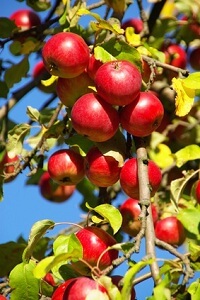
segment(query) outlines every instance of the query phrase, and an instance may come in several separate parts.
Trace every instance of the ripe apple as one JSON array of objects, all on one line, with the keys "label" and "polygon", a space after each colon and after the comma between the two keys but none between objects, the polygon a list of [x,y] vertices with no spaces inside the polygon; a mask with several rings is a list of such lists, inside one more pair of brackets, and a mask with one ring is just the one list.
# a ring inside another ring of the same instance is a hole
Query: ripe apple
[{"label": "ripe apple", "polygon": [[129,19],[122,23],[122,27],[124,30],[128,27],[133,27],[136,34],[140,34],[138,33],[142,32],[143,28],[143,21],[141,19],[137,18],[132,18],[130,19]]},{"label": "ripe apple", "polygon": [[7,298],[2,295],[0,295],[0,300],[7,300]]},{"label": "ripe apple", "polygon": [[52,202],[56,202],[58,203],[63,202],[70,198],[75,190],[75,185],[60,185],[53,181],[47,171],[45,171],[42,175],[39,181],[39,186],[41,195],[46,199],[51,201]]},{"label": "ripe apple", "polygon": [[[123,286],[120,284],[120,282],[123,278],[123,276],[117,275],[112,275],[111,277],[112,283],[118,287],[118,288],[120,292]],[[136,295],[134,287],[133,287],[131,291],[131,298],[128,300],[135,300]]]},{"label": "ripe apple", "polygon": [[70,283],[73,282],[74,278],[67,280],[58,286],[54,292],[52,296],[51,300],[62,300],[65,298],[63,298],[65,290]]},{"label": "ripe apple", "polygon": [[194,194],[196,199],[199,204],[200,204],[200,179],[196,181],[194,185]]},{"label": "ripe apple", "polygon": [[85,175],[84,159],[80,154],[76,152],[71,149],[62,149],[53,153],[48,160],[48,171],[51,178],[57,183],[61,185],[75,185],[81,181]]},{"label": "ripe apple", "polygon": [[142,79],[141,74],[136,66],[132,63],[128,61],[122,60],[117,61],[110,61],[104,64],[97,70],[96,75],[94,80],[96,87],[98,96],[99,95],[107,102],[113,105],[119,105],[121,106],[126,105],[134,101],[138,95],[141,89]]},{"label": "ripe apple", "polygon": [[101,97],[94,93],[89,93],[82,96],[77,100],[73,106],[71,111],[71,115],[72,125],[75,130],[78,133],[87,137],[91,140],[97,142],[102,142],[107,140],[114,136],[118,129],[119,125],[119,119],[118,112],[108,103],[104,101]]},{"label": "ripe apple", "polygon": [[[39,61],[35,66],[33,70],[33,71],[32,75],[35,80],[38,76],[42,76],[41,80],[45,80],[50,78],[50,75],[46,69],[44,65],[43,61]],[[55,92],[56,85],[55,82],[48,86],[46,86],[41,83],[39,83],[38,88],[42,91],[46,93],[51,93]]]},{"label": "ripe apple", "polygon": [[52,286],[56,286],[56,285],[53,275],[51,273],[47,273],[43,278],[44,281],[48,283],[48,284]]},{"label": "ripe apple", "polygon": [[89,48],[83,38],[77,34],[69,32],[61,32],[52,36],[45,44],[42,50],[42,55],[45,66],[50,74],[61,77],[66,78],[72,78],[77,76],[81,74],[86,69],[89,62]]},{"label": "ripe apple", "polygon": [[133,102],[123,107],[120,111],[120,120],[122,128],[129,132],[130,134],[141,137],[144,137],[149,135],[158,128],[161,123],[164,114],[164,110],[163,106],[161,102],[153,93],[149,92],[140,92],[138,98]]},{"label": "ripe apple", "polygon": [[200,69],[200,47],[193,49],[190,54],[189,58],[189,62],[192,68],[195,70],[199,71]]},{"label": "ripe apple", "polygon": [[104,65],[103,64],[101,61],[96,59],[94,55],[95,54],[90,54],[89,63],[87,68],[87,72],[91,79],[94,80],[94,79],[96,75],[96,73],[100,66]]},{"label": "ripe apple", "polygon": [[92,147],[87,154],[85,158],[86,174],[86,175],[91,182],[95,185],[101,187],[107,187],[112,185],[116,183],[119,179],[120,172],[121,168],[118,161],[112,156],[105,155],[97,148],[99,147]]},{"label": "ripe apple", "polygon": [[187,60],[187,56],[185,51],[180,45],[176,44],[171,44],[163,48],[164,54],[165,52],[166,59],[166,63],[167,63],[173,66],[184,69],[186,68]]},{"label": "ripe apple", "polygon": [[88,87],[94,85],[93,81],[85,71],[84,72],[77,76],[78,77],[70,78],[63,78],[59,77],[57,81],[56,91],[58,96],[60,100],[64,105],[68,107],[72,107],[78,98],[87,93],[91,92],[91,89]]},{"label": "ripe apple", "polygon": [[[4,175],[5,177],[5,178],[4,182],[6,183],[12,181],[15,177],[14,173],[15,171],[15,167],[19,162],[19,158],[16,154],[14,157],[10,157],[8,153],[6,152],[3,156],[2,160],[0,162],[0,174]],[[8,174],[13,174],[13,176],[7,179],[6,176],[6,175],[10,175]]]},{"label": "ripe apple", "polygon": [[21,28],[19,29],[21,30],[27,30],[34,26],[40,25],[41,23],[41,21],[39,17],[34,11],[27,9],[22,9],[15,11],[10,17],[10,19],[14,21],[16,26]]},{"label": "ripe apple", "polygon": [[65,300],[95,300],[93,299],[109,300],[108,294],[106,289],[96,281],[91,278],[84,277],[82,276],[83,277],[79,277],[71,279],[70,279],[65,282],[66,286],[64,292],[63,298],[56,298],[52,297],[52,300],[56,300],[60,299]]},{"label": "ripe apple", "polygon": [[177,218],[176,216],[170,216],[156,222],[155,229],[155,234],[157,238],[171,245],[178,246],[182,245],[185,240],[186,236],[184,228],[182,224]]},{"label": "ripe apple", "polygon": [[[138,172],[137,159],[135,158],[129,158],[124,164],[121,170],[120,175],[120,183],[123,190],[128,196],[132,198],[139,199],[139,189]],[[161,170],[159,168],[156,164],[156,163],[151,160],[148,160],[148,169],[149,183],[151,187],[151,197],[154,196],[160,185],[162,178]]]},{"label": "ripe apple", "polygon": [[[118,251],[113,249],[106,251],[102,256],[102,254],[108,247],[116,244],[116,240],[107,232],[101,228],[88,226],[79,230],[76,235],[82,245],[83,251],[83,260],[92,267],[97,266],[98,260],[100,259],[98,267],[102,270],[110,265],[112,261],[118,257]],[[89,267],[81,261],[71,263],[72,267],[79,273],[83,275],[88,275],[92,273]]]}]

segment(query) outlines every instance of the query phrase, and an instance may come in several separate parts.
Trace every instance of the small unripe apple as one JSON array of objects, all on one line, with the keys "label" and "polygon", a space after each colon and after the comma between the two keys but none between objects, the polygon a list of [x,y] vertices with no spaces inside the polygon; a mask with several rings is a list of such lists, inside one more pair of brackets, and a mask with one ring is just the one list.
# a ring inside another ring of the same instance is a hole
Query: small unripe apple
[{"label": "small unripe apple", "polygon": [[52,202],[59,203],[63,202],[67,200],[71,197],[75,190],[75,185],[60,185],[53,181],[48,172],[46,170],[42,175],[39,181],[39,187],[41,195],[46,199]]},{"label": "small unripe apple", "polygon": [[[107,248],[116,244],[116,240],[109,233],[102,229],[97,227],[88,226],[79,230],[76,235],[82,245],[83,251],[83,260],[87,262],[91,267],[97,266],[101,270],[109,266],[112,262],[112,261],[118,257],[118,251],[113,249],[111,250],[105,251]],[[78,272],[83,275],[87,275],[91,274],[91,270],[87,265],[80,261],[72,263],[72,267]]]},{"label": "small unripe apple", "polygon": [[[139,199],[139,189],[138,172],[137,159],[135,158],[129,158],[124,164],[121,170],[120,175],[120,183],[123,190],[128,196],[132,198]],[[162,178],[161,170],[160,169],[156,164],[156,163],[149,159],[148,164],[148,174],[149,178],[150,190],[151,197],[154,196],[154,195],[160,186]]]},{"label": "small unripe apple", "polygon": [[45,66],[50,74],[64,78],[72,78],[77,76],[81,74],[86,69],[89,62],[89,48],[83,38],[77,34],[69,32],[61,32],[52,36],[45,44],[42,50],[42,55]]},{"label": "small unripe apple", "polygon": [[198,48],[193,49],[190,54],[189,58],[189,62],[192,68],[195,70],[199,71],[200,69],[200,47],[196,47]]},{"label": "small unripe apple", "polygon": [[155,229],[155,234],[157,238],[171,245],[178,246],[182,245],[184,242],[186,237],[185,230],[182,224],[177,218],[176,216],[170,216],[156,222]]},{"label": "small unripe apple", "polygon": [[34,26],[40,25],[41,23],[41,21],[39,17],[34,11],[27,9],[22,9],[15,11],[10,17],[10,19],[14,21],[17,27],[20,27],[20,30],[27,30]]},{"label": "small unripe apple", "polygon": [[73,106],[71,111],[71,115],[72,125],[76,132],[87,137],[91,140],[97,142],[101,142],[106,141],[113,137],[117,131],[119,126],[119,119],[118,112],[108,103],[104,101],[101,97],[94,93],[89,93],[82,96],[77,100]]},{"label": "small unripe apple", "polygon": [[[123,285],[120,284],[120,281],[123,280],[123,276],[119,275],[112,275],[111,277],[112,283],[118,287],[119,291],[121,291],[123,286]],[[131,296],[129,300],[135,300],[136,295],[134,287],[131,289]]]},{"label": "small unripe apple", "polygon": [[71,149],[63,149],[55,152],[51,155],[48,161],[48,171],[51,178],[57,183],[61,185],[75,185],[81,181],[85,175],[85,172],[84,159],[80,154],[76,152]]},{"label": "small unripe apple", "polygon": [[134,28],[134,32],[137,34],[140,34],[138,33],[142,32],[144,25],[143,26],[143,21],[141,19],[137,18],[133,18],[129,19],[122,23],[122,27],[124,30],[128,27],[132,27]]},{"label": "small unripe apple", "polygon": [[101,187],[107,187],[112,185],[116,183],[119,179],[120,172],[121,168],[119,165],[119,163],[113,156],[109,155],[103,155],[103,153],[97,148],[99,147],[92,147],[87,154],[85,158],[86,174],[86,175],[91,182],[95,185]]},{"label": "small unripe apple", "polygon": [[121,106],[126,105],[134,101],[138,95],[141,89],[142,79],[141,74],[136,66],[132,63],[128,61],[122,60],[117,61],[110,61],[104,64],[97,70],[96,75],[94,79],[98,95],[99,95],[107,102],[113,105],[117,105]]},{"label": "small unripe apple", "polygon": [[91,92],[91,90],[89,87],[94,85],[93,81],[85,71],[84,72],[77,76],[78,77],[70,78],[63,78],[59,77],[57,81],[56,91],[59,98],[63,104],[67,107],[72,107],[78,98],[87,93]]},{"label": "small unripe apple", "polygon": [[161,102],[153,93],[149,92],[140,92],[138,98],[133,102],[123,107],[120,111],[120,118],[121,126],[128,132],[133,135],[140,137],[144,137],[149,135],[158,128],[161,123],[164,114],[164,110],[163,106]]}]

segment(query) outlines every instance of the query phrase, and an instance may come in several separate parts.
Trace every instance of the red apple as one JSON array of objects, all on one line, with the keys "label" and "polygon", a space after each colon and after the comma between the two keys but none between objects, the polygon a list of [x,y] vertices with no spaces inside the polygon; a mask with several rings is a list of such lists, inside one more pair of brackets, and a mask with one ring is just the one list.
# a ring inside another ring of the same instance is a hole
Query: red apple
[{"label": "red apple", "polygon": [[[112,275],[111,277],[112,283],[118,287],[119,291],[121,291],[121,290],[123,286],[123,285],[120,284],[120,282],[123,278],[123,276],[117,275]],[[134,287],[133,287],[131,291],[131,298],[128,300],[135,300],[136,295]]]},{"label": "red apple", "polygon": [[187,60],[187,56],[185,51],[180,45],[176,44],[171,44],[163,48],[164,54],[165,52],[166,59],[166,63],[167,63],[173,66],[184,69],[186,68]]},{"label": "red apple", "polygon": [[60,32],[51,37],[45,44],[42,50],[42,55],[45,66],[50,74],[65,78],[72,78],[77,76],[84,72],[89,62],[89,48],[83,38],[77,34],[69,32]]},{"label": "red apple", "polygon": [[119,105],[121,106],[126,105],[134,101],[138,95],[140,91],[142,82],[141,74],[136,66],[132,63],[128,61],[122,60],[117,61],[110,61],[104,64],[97,70],[96,75],[94,79],[98,95],[99,95],[107,102],[113,105]]},{"label": "red apple", "polygon": [[189,58],[189,62],[192,68],[195,70],[199,71],[200,69],[200,47],[193,49],[190,54]]},{"label": "red apple", "polygon": [[60,100],[64,105],[68,107],[72,107],[78,98],[79,98],[83,95],[90,92],[92,90],[88,87],[94,85],[94,83],[87,73],[83,71],[79,76],[72,78],[58,78],[56,89],[57,94]]},{"label": "red apple", "polygon": [[65,291],[65,290],[70,283],[73,282],[74,278],[70,279],[64,282],[57,287],[52,296],[51,300],[62,300],[65,298],[63,298]]},{"label": "red apple", "polygon": [[85,161],[86,171],[86,175],[91,182],[95,185],[101,187],[107,187],[112,185],[116,183],[119,179],[120,172],[121,168],[118,161],[113,157],[112,156],[104,155],[103,154],[97,147],[92,147],[89,151],[86,156]]},{"label": "red apple", "polygon": [[39,17],[34,11],[27,9],[20,9],[13,13],[10,17],[10,19],[14,21],[17,27],[20,27],[21,30],[27,30],[34,26],[40,25],[41,23],[41,21]]},{"label": "red apple", "polygon": [[[139,191],[138,172],[137,159],[135,158],[129,158],[124,164],[121,170],[120,175],[120,183],[123,190],[128,196],[132,198],[139,199]],[[154,196],[160,185],[162,178],[161,170],[159,168],[152,160],[148,160],[148,171],[149,181],[151,193],[151,197]]]},{"label": "red apple", "polygon": [[63,297],[62,298],[58,298],[52,297],[52,300],[80,300],[93,299],[109,300],[108,294],[106,289],[96,281],[90,278],[84,277],[78,277],[76,278],[70,279],[65,282],[66,286]]},{"label": "red apple", "polygon": [[[105,251],[107,248],[116,244],[116,241],[111,235],[101,228],[88,226],[78,231],[76,235],[82,245],[83,251],[83,260],[92,267],[96,267],[99,260],[98,268],[102,270],[110,265],[114,259],[118,257],[118,250],[111,250]],[[92,273],[89,267],[81,261],[72,263],[72,267],[78,272],[83,275],[88,275]]]},{"label": "red apple", "polygon": [[159,218],[158,207],[153,203],[151,203],[152,216],[154,225],[154,227]]},{"label": "red apple", "polygon": [[63,149],[55,152],[51,155],[48,161],[48,171],[51,178],[57,183],[61,185],[75,185],[81,181],[85,175],[84,159],[80,154],[76,152],[71,149]]},{"label": "red apple", "polygon": [[56,202],[58,203],[63,202],[70,198],[75,190],[75,185],[60,185],[53,181],[47,171],[45,171],[42,175],[39,181],[39,187],[41,195],[46,199],[51,201],[52,202]]},{"label": "red apple", "polygon": [[0,295],[0,300],[7,300],[7,298],[2,295]]},{"label": "red apple", "polygon": [[129,19],[122,23],[122,27],[124,30],[128,27],[132,27],[134,28],[134,32],[137,34],[140,34],[138,33],[142,32],[143,28],[143,21],[141,19],[137,18],[132,18],[130,19]]},{"label": "red apple", "polygon": [[182,224],[177,218],[176,216],[169,216],[171,217],[167,217],[158,221],[157,222],[155,226],[155,234],[157,238],[171,245],[178,246],[182,245],[185,240],[186,236],[184,228]]},{"label": "red apple", "polygon": [[89,63],[87,68],[87,72],[91,79],[94,80],[94,79],[96,75],[96,73],[100,66],[104,65],[103,64],[101,61],[96,59],[94,55],[95,54],[91,54],[90,56]]},{"label": "red apple", "polygon": [[119,119],[118,112],[111,105],[100,98],[97,94],[93,93],[89,93],[82,96],[77,100],[73,106],[71,111],[71,115],[72,125],[75,130],[78,133],[87,137],[91,140],[97,142],[102,142],[107,140],[114,136],[118,129],[119,125]]},{"label": "red apple", "polygon": [[52,286],[56,286],[56,285],[53,275],[51,273],[47,273],[43,278],[44,281],[48,283],[48,284]]},{"label": "red apple", "polygon": [[140,92],[138,98],[133,102],[123,107],[120,111],[120,120],[122,128],[129,132],[131,134],[140,137],[144,137],[149,135],[159,127],[161,123],[164,114],[164,110],[163,106],[161,102],[153,93],[149,92]]},{"label": "red apple", "polygon": [[[16,154],[14,157],[10,157],[9,155],[10,154],[6,152],[3,157],[1,161],[0,162],[0,174],[4,175],[5,177],[4,183],[12,181],[15,177],[14,173],[15,171],[16,166],[19,162],[19,158]],[[7,179],[6,176],[6,175],[10,175],[8,174],[13,174],[13,176]]]},{"label": "red apple", "polygon": [[196,199],[199,204],[200,204],[200,179],[196,181],[194,185],[194,194]]}]

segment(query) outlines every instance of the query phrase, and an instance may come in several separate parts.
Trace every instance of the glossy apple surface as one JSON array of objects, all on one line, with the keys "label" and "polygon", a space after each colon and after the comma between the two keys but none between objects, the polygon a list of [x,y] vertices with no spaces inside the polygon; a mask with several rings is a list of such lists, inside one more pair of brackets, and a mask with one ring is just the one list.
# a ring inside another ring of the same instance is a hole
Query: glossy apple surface
[{"label": "glossy apple surface", "polygon": [[86,174],[86,175],[91,182],[95,185],[101,187],[107,187],[112,185],[118,181],[119,179],[120,172],[121,168],[119,165],[119,163],[114,157],[106,155],[103,155],[101,151],[96,147],[94,147],[90,149],[85,158]]},{"label": "glossy apple surface", "polygon": [[87,93],[91,92],[91,90],[89,87],[94,85],[93,81],[85,71],[84,72],[79,75],[79,76],[72,78],[63,78],[59,77],[57,81],[56,91],[58,96],[60,100],[64,105],[68,107],[72,107],[78,98]]},{"label": "glossy apple surface", "polygon": [[143,25],[143,21],[141,19],[137,18],[133,18],[129,19],[125,21],[122,23],[122,27],[124,30],[128,27],[132,27],[134,28],[134,32],[137,34],[138,34],[142,31],[144,26]]},{"label": "glossy apple surface", "polygon": [[[92,268],[97,265],[99,259],[100,259],[98,267],[101,269],[108,267],[114,259],[118,257],[118,250],[112,250],[104,251],[110,246],[116,245],[116,240],[108,233],[101,228],[93,227],[88,226],[78,231],[76,235],[82,245],[83,249],[83,260],[87,262]],[[80,261],[72,263],[72,267],[78,272],[83,275],[89,275],[91,272],[87,265]],[[103,255],[102,254],[105,251]]]},{"label": "glossy apple surface", "polygon": [[48,171],[51,178],[57,183],[61,185],[75,185],[81,181],[85,175],[84,158],[78,153],[70,149],[62,149],[53,153],[48,160]]},{"label": "glossy apple surface", "polygon": [[163,106],[161,102],[153,93],[149,92],[140,92],[138,98],[133,102],[123,107],[120,111],[120,122],[122,127],[128,132],[133,135],[140,137],[144,137],[149,135],[158,128],[161,123],[164,114],[164,110]]},{"label": "glossy apple surface", "polygon": [[89,62],[89,49],[87,45],[82,37],[74,33],[68,32],[61,32],[52,36],[45,44],[42,50],[42,55],[45,66],[50,74],[64,78],[72,78],[77,76],[81,74],[86,69]]},{"label": "glossy apple surface", "polygon": [[176,67],[185,69],[187,62],[187,56],[185,51],[180,45],[176,44],[170,44],[170,45],[164,48],[164,52],[166,57],[166,63],[172,64],[171,65]]},{"label": "glossy apple surface", "polygon": [[122,60],[117,61],[110,61],[104,64],[97,70],[96,75],[94,80],[96,85],[97,93],[107,102],[113,105],[119,105],[121,106],[126,105],[134,101],[138,95],[141,89],[142,79],[141,74],[138,69],[135,65],[128,61]]},{"label": "glossy apple surface", "polygon": [[63,202],[69,199],[72,195],[75,190],[75,185],[60,185],[53,181],[48,172],[47,171],[42,174],[42,175],[39,182],[39,187],[41,195],[46,199],[52,202],[56,202],[58,203]]},{"label": "glossy apple surface", "polygon": [[[123,166],[120,173],[120,183],[123,190],[128,196],[132,198],[139,199],[139,187],[138,174],[137,159],[135,158],[131,158],[126,161]],[[156,165],[156,163],[149,159],[148,164],[148,171],[149,181],[151,188],[151,198],[155,194],[159,187],[162,179],[162,176],[160,168]]]},{"label": "glossy apple surface", "polygon": [[51,300],[62,300],[65,298],[63,298],[65,290],[70,283],[73,282],[74,278],[73,278],[71,279],[70,279],[59,285],[54,292],[52,296]]},{"label": "glossy apple surface", "polygon": [[155,234],[157,238],[171,245],[178,246],[182,245],[184,243],[186,236],[184,228],[182,224],[176,217],[177,216],[169,216],[171,217],[167,217],[158,221],[157,222],[155,226]]},{"label": "glossy apple surface", "polygon": [[21,28],[21,30],[27,30],[34,26],[40,25],[41,23],[41,21],[39,17],[34,11],[27,9],[22,9],[15,11],[10,17],[10,19],[14,21],[16,25],[16,26]]},{"label": "glossy apple surface", "polygon": [[[123,276],[119,275],[112,275],[111,277],[112,283],[118,287],[119,291],[121,291],[122,287],[123,287],[120,282],[122,279],[123,281]],[[130,300],[135,300],[136,295],[134,287],[133,287],[131,291],[131,296]]]},{"label": "glossy apple surface", "polygon": [[73,106],[71,111],[71,115],[72,125],[76,132],[87,137],[91,140],[97,142],[102,142],[107,140],[114,136],[118,129],[119,125],[119,117],[117,111],[108,103],[107,103],[96,94],[94,93],[89,93],[82,96],[77,100]]}]

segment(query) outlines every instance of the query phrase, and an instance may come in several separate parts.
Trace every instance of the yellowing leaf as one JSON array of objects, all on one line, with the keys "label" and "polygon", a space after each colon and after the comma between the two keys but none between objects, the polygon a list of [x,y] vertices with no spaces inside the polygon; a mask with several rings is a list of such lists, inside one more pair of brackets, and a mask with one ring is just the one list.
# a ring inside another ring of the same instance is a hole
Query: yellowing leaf
[{"label": "yellowing leaf", "polygon": [[184,79],[177,78],[173,78],[172,81],[172,86],[173,88],[176,92],[175,104],[176,108],[175,112],[177,116],[181,117],[187,115],[190,111],[193,105],[195,94],[195,90],[187,87],[184,83]]},{"label": "yellowing leaf", "polygon": [[155,149],[150,149],[149,154],[150,158],[155,161],[160,168],[164,168],[168,167],[173,164],[174,160],[170,149],[167,145],[163,144],[159,144]]},{"label": "yellowing leaf", "polygon": [[140,34],[136,34],[134,31],[134,28],[132,27],[127,27],[125,31],[125,34],[127,42],[131,45],[136,47],[140,45],[141,43],[141,41]]},{"label": "yellowing leaf", "polygon": [[200,159],[200,147],[198,145],[194,144],[190,145],[189,145],[181,149],[174,154],[175,155],[176,163],[177,166],[180,167],[186,163],[187,162],[191,160],[193,160]]},{"label": "yellowing leaf", "polygon": [[176,9],[175,5],[174,0],[170,0],[172,1],[167,1],[164,6],[161,12],[161,16],[165,18],[168,17],[172,17],[174,14],[176,10]]},{"label": "yellowing leaf", "polygon": [[59,77],[52,75],[49,79],[45,80],[41,80],[41,83],[45,86],[49,86],[53,84],[57,79]]}]

